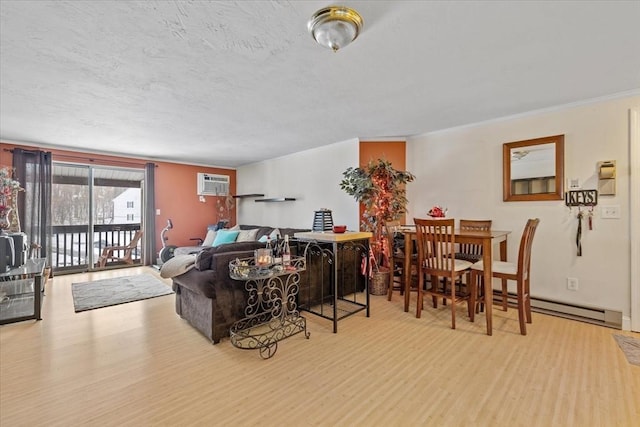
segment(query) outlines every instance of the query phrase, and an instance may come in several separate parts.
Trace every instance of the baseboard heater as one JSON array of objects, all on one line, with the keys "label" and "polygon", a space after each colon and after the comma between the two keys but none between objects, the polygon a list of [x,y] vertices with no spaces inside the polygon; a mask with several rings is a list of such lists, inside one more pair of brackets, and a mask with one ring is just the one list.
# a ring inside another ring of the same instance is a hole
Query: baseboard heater
[{"label": "baseboard heater", "polygon": [[[622,329],[622,312],[601,308],[583,306],[540,298],[535,297],[531,297],[531,303],[532,311],[536,312],[590,323],[618,329]],[[502,301],[500,294],[494,292],[494,303],[497,304]],[[509,299],[515,299],[517,295],[509,293]]]}]

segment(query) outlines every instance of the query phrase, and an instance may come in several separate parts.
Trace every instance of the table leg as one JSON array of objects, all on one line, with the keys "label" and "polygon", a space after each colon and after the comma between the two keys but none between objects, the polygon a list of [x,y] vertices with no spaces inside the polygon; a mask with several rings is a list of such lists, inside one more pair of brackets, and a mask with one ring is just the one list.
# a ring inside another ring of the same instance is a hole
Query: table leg
[{"label": "table leg", "polygon": [[44,287],[44,280],[43,275],[36,275],[33,280],[34,280],[34,315],[36,320],[42,320],[41,314],[42,298],[44,290],[43,285]]},{"label": "table leg", "polygon": [[404,268],[404,275],[403,273],[405,290],[404,293],[404,311],[408,313],[410,301],[411,272],[411,255],[413,251],[413,244],[412,239],[409,233],[404,233],[404,249],[405,253]]},{"label": "table leg", "polygon": [[[366,317],[370,317],[370,305],[369,278],[369,274],[365,274],[365,282],[366,304]],[[366,271],[368,272],[370,267],[369,264],[370,260],[369,256],[370,246],[370,241],[367,239],[364,244],[365,248],[366,258]],[[354,292],[356,286],[354,283]],[[393,276],[391,276],[391,280],[393,280]],[[392,283],[389,284],[392,286]]]},{"label": "table leg", "polygon": [[[507,293],[507,279],[501,279],[502,299],[502,305],[503,311],[507,311],[508,302],[506,297]],[[506,239],[500,242],[500,261],[507,261],[507,241]]]},{"label": "table leg", "polygon": [[334,289],[333,290],[333,332],[337,334],[337,316],[338,294],[338,245],[334,241],[333,246],[334,268],[332,280]]}]

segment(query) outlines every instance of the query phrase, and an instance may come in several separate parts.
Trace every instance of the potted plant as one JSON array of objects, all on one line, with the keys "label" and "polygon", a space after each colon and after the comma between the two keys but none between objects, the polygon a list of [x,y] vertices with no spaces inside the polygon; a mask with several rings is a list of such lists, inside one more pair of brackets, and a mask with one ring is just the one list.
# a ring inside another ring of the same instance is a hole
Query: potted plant
[{"label": "potted plant", "polygon": [[343,174],[343,179],[340,183],[340,187],[364,206],[364,211],[361,224],[362,230],[373,232],[373,239],[371,246],[374,261],[373,272],[386,272],[388,282],[388,270],[381,269],[384,240],[383,228],[387,221],[398,220],[406,211],[407,200],[406,195],[406,183],[413,181],[415,177],[409,172],[396,170],[387,159],[377,159],[369,162],[366,166],[357,168],[349,167]]},{"label": "potted plant", "polygon": [[20,232],[20,226],[17,208],[17,202],[18,192],[23,190],[19,182],[13,178],[13,170],[3,165],[0,169],[0,228],[1,232],[8,230],[16,232]]}]

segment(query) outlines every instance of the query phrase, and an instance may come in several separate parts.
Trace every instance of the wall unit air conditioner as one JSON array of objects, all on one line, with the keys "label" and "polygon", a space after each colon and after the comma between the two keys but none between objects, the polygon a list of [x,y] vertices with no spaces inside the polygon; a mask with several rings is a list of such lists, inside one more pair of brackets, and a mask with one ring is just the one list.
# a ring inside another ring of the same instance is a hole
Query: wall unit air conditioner
[{"label": "wall unit air conditioner", "polygon": [[226,196],[229,192],[230,177],[225,175],[221,175],[202,173],[197,173],[197,195],[202,196]]}]

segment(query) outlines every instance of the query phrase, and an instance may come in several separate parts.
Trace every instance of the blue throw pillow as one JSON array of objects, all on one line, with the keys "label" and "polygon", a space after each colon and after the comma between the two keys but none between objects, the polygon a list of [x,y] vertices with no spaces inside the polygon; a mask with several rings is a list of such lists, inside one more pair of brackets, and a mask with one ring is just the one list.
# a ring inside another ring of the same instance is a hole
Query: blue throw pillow
[{"label": "blue throw pillow", "polygon": [[257,240],[257,241],[262,243],[266,243],[269,237],[273,242],[276,238],[276,237],[280,235],[280,231],[278,228],[274,228],[268,235],[264,235]]},{"label": "blue throw pillow", "polygon": [[235,242],[237,237],[239,233],[239,230],[218,230],[215,238],[212,244],[213,248],[222,244],[231,243]]}]

